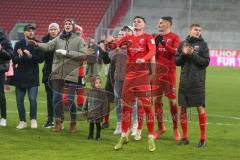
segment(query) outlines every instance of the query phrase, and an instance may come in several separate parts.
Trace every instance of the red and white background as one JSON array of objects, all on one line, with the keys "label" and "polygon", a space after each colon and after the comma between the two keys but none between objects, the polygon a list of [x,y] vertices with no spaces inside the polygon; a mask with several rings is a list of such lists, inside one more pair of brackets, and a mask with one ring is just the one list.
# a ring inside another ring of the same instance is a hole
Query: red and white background
[{"label": "red and white background", "polygon": [[235,67],[240,67],[240,50],[223,49],[210,49],[209,54],[210,52],[210,66],[218,66]]}]

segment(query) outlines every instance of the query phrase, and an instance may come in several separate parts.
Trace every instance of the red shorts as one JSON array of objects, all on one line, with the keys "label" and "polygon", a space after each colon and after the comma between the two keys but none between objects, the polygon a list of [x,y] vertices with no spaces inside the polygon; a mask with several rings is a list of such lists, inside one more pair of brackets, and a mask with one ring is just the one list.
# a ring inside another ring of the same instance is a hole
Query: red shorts
[{"label": "red shorts", "polygon": [[160,89],[159,90],[157,95],[154,96],[162,96],[164,95],[170,99],[175,99],[176,97],[176,72],[170,72],[172,73],[168,73],[161,77],[155,80],[156,81],[152,84],[158,86],[159,86]]},{"label": "red shorts", "polygon": [[122,98],[123,102],[127,103],[127,105],[130,105],[134,101],[136,97],[142,98],[151,97],[151,88],[149,80],[149,72],[145,70],[141,71],[131,72],[126,73],[126,74],[123,86],[122,94]]}]

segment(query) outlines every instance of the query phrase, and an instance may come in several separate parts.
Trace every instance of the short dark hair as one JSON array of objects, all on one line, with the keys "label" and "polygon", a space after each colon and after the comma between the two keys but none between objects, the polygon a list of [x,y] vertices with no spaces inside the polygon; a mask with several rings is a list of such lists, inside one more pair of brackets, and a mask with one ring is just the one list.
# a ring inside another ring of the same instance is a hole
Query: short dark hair
[{"label": "short dark hair", "polygon": [[167,21],[172,25],[172,19],[174,19],[170,16],[165,16],[161,17],[161,19]]},{"label": "short dark hair", "polygon": [[136,16],[135,15],[134,20],[138,18],[143,20],[145,24],[146,22],[146,21],[144,17],[140,16]]},{"label": "short dark hair", "polygon": [[201,27],[200,24],[196,23],[194,23],[190,25],[189,28],[190,29],[192,29],[194,27]]}]

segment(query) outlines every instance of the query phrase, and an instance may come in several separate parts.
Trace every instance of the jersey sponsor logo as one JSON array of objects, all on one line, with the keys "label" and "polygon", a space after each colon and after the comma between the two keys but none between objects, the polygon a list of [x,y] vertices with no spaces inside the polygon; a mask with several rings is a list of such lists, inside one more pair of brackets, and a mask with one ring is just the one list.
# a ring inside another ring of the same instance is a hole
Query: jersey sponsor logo
[{"label": "jersey sponsor logo", "polygon": [[130,48],[130,52],[143,52],[144,50],[144,48]]},{"label": "jersey sponsor logo", "polygon": [[151,39],[151,43],[154,44],[155,44],[155,40],[153,39]]},{"label": "jersey sponsor logo", "polygon": [[166,49],[161,47],[159,47],[158,50],[160,52],[166,52]]},{"label": "jersey sponsor logo", "polygon": [[130,39],[126,41],[128,41],[128,42],[132,43],[133,41]]}]

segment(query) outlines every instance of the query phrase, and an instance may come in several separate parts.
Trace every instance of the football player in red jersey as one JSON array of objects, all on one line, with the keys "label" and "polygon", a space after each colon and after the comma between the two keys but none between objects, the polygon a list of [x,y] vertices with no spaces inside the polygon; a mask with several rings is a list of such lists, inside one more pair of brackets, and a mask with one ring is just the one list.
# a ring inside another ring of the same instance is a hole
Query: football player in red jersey
[{"label": "football player in red jersey", "polygon": [[[167,16],[160,18],[159,24],[159,28],[160,34],[157,35],[155,39],[156,46],[156,48],[157,46],[155,60],[156,58],[156,64],[162,65],[166,67],[167,71],[165,75],[161,76],[157,76],[161,74],[159,69],[156,69],[155,75],[156,78],[154,84],[157,85],[162,85],[159,83],[165,82],[167,86],[168,85],[170,86],[167,91],[165,91],[164,95],[168,98],[169,102],[170,110],[172,118],[173,124],[174,139],[177,141],[181,140],[180,134],[178,130],[178,107],[176,101],[176,71],[175,56],[177,48],[180,42],[180,39],[178,35],[171,32],[172,24],[172,17]],[[163,94],[162,96],[161,94],[156,97],[155,102],[155,114],[157,119],[158,125],[158,131],[154,134],[154,138],[156,139],[160,138],[161,134],[163,134],[166,130],[164,123],[163,108],[163,104],[162,100]]]},{"label": "football player in red jersey", "polygon": [[[126,73],[123,86],[122,97],[122,113],[121,126],[122,132],[121,137],[118,143],[116,144],[115,149],[118,150],[122,148],[124,144],[128,143],[128,132],[130,128],[131,123],[131,119],[132,105],[136,97],[138,97],[138,120],[143,118],[145,112],[146,117],[148,132],[148,136],[149,138],[148,143],[149,147],[149,151],[155,151],[154,136],[154,115],[152,111],[151,104],[151,95],[149,95],[151,91],[150,81],[149,76],[149,64],[150,60],[154,57],[156,48],[154,38],[149,34],[144,33],[144,29],[146,24],[144,17],[136,16],[134,19],[133,25],[135,30],[135,35],[128,35],[118,40],[113,41],[111,46],[112,48],[117,47],[124,45],[128,45],[127,52],[127,56]],[[138,125],[138,130],[142,130],[142,125]]]}]

